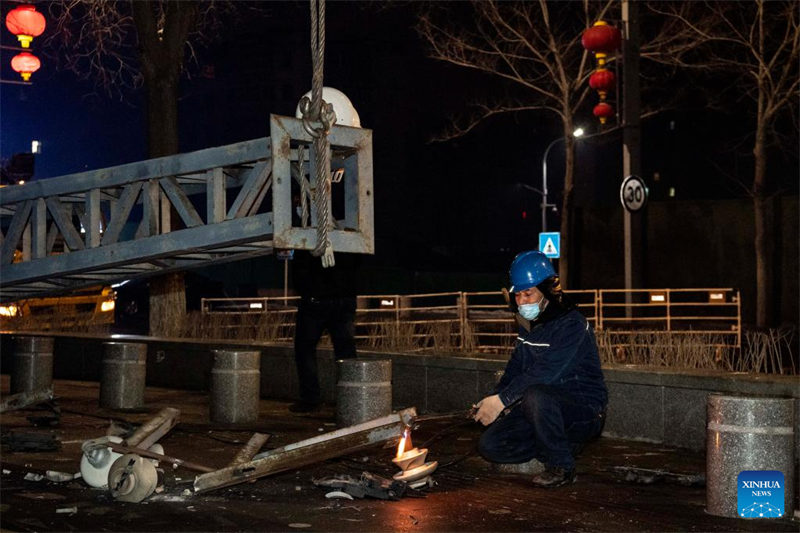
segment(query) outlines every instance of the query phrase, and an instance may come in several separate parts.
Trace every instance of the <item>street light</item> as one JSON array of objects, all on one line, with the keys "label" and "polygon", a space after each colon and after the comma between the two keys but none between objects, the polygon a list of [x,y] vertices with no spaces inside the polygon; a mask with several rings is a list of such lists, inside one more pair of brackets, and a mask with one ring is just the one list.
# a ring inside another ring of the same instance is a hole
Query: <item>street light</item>
[{"label": "street light", "polygon": [[[548,190],[547,187],[547,157],[550,150],[558,141],[562,141],[566,137],[560,137],[555,139],[547,146],[542,159],[542,190],[540,191],[542,195],[541,213],[542,221],[542,232],[546,232],[546,211],[548,207],[554,206],[554,204],[548,204],[547,199]],[[573,131],[573,137],[578,138],[584,134],[583,128],[579,127]]]}]

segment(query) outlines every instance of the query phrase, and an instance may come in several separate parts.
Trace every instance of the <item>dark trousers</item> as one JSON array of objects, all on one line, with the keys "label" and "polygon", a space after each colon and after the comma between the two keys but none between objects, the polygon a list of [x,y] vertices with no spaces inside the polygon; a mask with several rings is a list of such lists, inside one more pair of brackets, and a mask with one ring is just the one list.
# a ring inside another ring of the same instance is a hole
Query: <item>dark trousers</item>
[{"label": "dark trousers", "polygon": [[522,463],[535,458],[549,467],[575,468],[574,456],[586,442],[600,435],[604,419],[604,406],[587,404],[579,398],[571,397],[547,386],[535,386],[527,390],[521,403],[513,408],[509,413],[491,424],[483,434],[478,444],[479,452],[487,461],[499,463]]},{"label": "dark trousers", "polygon": [[301,299],[296,319],[295,342],[295,359],[299,381],[299,395],[302,402],[312,404],[321,404],[321,398],[316,355],[316,347],[323,333],[327,328],[332,341],[336,359],[352,358],[356,356],[354,317],[356,309],[356,297],[351,297],[318,299],[305,297]]}]

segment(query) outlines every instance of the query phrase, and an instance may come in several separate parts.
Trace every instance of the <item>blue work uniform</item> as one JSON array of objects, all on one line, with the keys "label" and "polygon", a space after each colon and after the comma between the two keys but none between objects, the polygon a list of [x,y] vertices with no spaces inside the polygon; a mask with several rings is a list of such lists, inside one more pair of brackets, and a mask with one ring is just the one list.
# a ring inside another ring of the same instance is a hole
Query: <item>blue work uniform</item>
[{"label": "blue work uniform", "polygon": [[513,406],[509,413],[493,422],[482,435],[479,445],[480,454],[489,461],[500,463],[521,463],[535,458],[550,467],[559,467],[569,470],[574,469],[574,456],[584,443],[598,436],[602,430],[607,402],[607,392],[601,368],[594,331],[583,315],[575,309],[557,309],[554,304],[528,331],[521,329],[515,348],[495,391],[505,406]]}]

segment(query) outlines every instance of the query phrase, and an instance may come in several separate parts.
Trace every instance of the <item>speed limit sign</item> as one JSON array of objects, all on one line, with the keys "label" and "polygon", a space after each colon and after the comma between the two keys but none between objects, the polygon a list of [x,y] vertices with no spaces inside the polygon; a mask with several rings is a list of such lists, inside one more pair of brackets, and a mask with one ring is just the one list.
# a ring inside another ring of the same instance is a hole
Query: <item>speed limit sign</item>
[{"label": "speed limit sign", "polygon": [[628,212],[635,212],[641,210],[647,202],[648,190],[643,180],[639,176],[631,175],[623,180],[620,190],[620,199],[623,206]]}]

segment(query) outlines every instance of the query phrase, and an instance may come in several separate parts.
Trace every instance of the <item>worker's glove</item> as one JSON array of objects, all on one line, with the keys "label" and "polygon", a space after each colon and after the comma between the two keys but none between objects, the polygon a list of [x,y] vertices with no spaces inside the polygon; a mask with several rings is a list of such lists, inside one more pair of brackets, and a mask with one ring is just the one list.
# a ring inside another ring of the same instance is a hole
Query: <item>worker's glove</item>
[{"label": "worker's glove", "polygon": [[474,417],[475,420],[486,426],[494,422],[505,407],[505,406],[499,396],[495,394],[484,398],[475,405],[478,409]]}]

